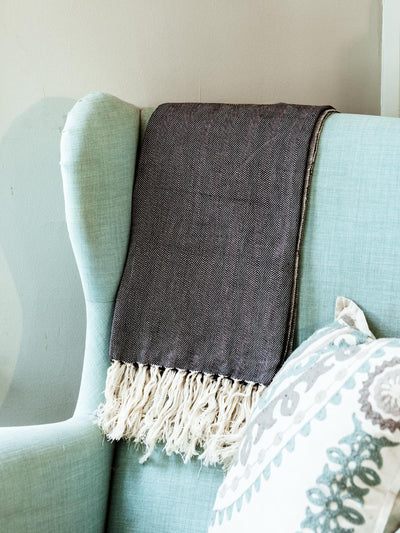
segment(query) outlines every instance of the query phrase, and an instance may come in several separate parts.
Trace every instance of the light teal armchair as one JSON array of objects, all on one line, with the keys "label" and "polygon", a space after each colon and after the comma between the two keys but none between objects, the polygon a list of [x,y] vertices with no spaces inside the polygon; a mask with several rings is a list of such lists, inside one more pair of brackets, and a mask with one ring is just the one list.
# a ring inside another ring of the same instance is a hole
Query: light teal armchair
[{"label": "light teal armchair", "polygon": [[[102,397],[108,363],[108,346],[114,301],[125,259],[130,228],[131,200],[138,143],[151,113],[109,95],[94,93],[77,102],[68,117],[62,137],[61,162],[68,227],[82,281],[87,311],[87,330],[84,365],[80,395],[73,418],[57,424],[0,429],[0,531],[6,533],[39,532],[75,532],[204,533],[217,488],[223,477],[221,469],[202,467],[196,460],[185,465],[178,456],[166,457],[161,448],[143,465],[138,464],[138,452],[126,442],[114,445],[105,440],[93,422],[93,414]],[[302,252],[297,337],[298,343],[330,319],[336,295],[346,295],[364,308],[376,336],[400,336],[400,119],[336,114],[327,120],[322,134],[312,184]]]}]

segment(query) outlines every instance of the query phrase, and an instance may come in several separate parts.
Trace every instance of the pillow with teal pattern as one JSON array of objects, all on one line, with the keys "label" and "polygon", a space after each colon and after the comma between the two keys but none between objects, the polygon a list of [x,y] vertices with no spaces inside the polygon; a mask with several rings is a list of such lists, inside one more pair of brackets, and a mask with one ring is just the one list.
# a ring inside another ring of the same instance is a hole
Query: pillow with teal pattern
[{"label": "pillow with teal pattern", "polygon": [[376,339],[370,331],[364,315],[354,302],[340,296],[336,304],[335,322],[315,333],[290,356],[256,406],[246,428],[238,451],[217,495],[209,533],[241,533],[263,531],[270,533],[393,533],[400,525],[400,358],[400,339]]}]

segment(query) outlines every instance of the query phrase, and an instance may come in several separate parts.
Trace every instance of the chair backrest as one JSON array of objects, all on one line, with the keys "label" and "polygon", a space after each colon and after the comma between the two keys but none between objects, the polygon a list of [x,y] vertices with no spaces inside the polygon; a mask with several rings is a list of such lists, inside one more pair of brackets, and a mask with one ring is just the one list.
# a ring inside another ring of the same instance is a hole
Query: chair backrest
[{"label": "chair backrest", "polygon": [[336,114],[327,119],[321,136],[311,188],[301,259],[297,338],[299,342],[308,337],[314,330],[332,320],[335,299],[339,295],[344,295],[354,300],[365,312],[372,331],[379,337],[400,336],[400,119],[348,114]]},{"label": "chair backrest", "polygon": [[[338,114],[327,119],[322,133],[312,182],[301,257],[297,341],[302,341],[316,329],[332,320],[336,296],[343,295],[351,298],[364,309],[373,331],[378,336],[392,336],[400,334],[400,238],[400,119]],[[134,107],[108,95],[96,94],[87,97],[80,103],[83,112],[74,114],[74,121],[84,120],[85,126],[69,145],[71,184],[66,192],[69,227],[83,282],[89,314],[88,337],[97,331],[99,349],[88,351],[82,387],[80,409],[92,408],[99,399],[103,390],[112,303],[122,270],[128,239],[132,189],[139,125],[139,111]],[[117,445],[111,486],[108,531],[198,533],[207,531],[208,517],[222,474],[221,469],[201,467],[195,460],[185,466],[179,456],[167,457],[160,448],[143,466],[138,463],[138,451],[125,442]],[[142,134],[152,110],[142,110],[141,130]],[[95,301],[97,314],[91,310]]]}]

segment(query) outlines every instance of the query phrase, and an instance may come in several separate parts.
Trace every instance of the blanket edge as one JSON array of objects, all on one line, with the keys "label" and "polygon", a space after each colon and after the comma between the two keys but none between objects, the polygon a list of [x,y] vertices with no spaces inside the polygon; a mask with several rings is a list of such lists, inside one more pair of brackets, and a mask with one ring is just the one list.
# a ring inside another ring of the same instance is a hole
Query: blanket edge
[{"label": "blanket edge", "polygon": [[266,387],[260,384],[194,371],[188,371],[136,363],[125,363],[114,360],[108,370],[105,394],[105,403],[100,405],[97,413],[99,425],[109,440],[129,439],[137,445],[144,445],[145,451],[140,460],[141,464],[149,458],[158,442],[163,442],[166,454],[180,453],[185,463],[197,455],[205,466],[220,464],[228,467],[239,445],[244,427],[252,409],[261,396]]}]

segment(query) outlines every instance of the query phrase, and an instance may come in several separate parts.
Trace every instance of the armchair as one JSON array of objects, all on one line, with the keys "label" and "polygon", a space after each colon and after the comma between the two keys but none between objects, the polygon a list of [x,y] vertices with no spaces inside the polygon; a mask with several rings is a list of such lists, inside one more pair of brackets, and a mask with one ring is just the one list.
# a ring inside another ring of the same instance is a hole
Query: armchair
[{"label": "armchair", "polygon": [[[166,457],[160,447],[146,464],[139,465],[137,451],[126,442],[115,445],[106,441],[93,421],[93,413],[102,399],[108,360],[108,346],[114,301],[125,259],[129,235],[131,200],[138,141],[151,113],[106,94],[94,93],[78,101],[68,116],[61,141],[61,169],[63,178],[68,228],[82,281],[87,311],[87,330],[84,365],[80,393],[74,416],[65,422],[38,426],[0,428],[0,530],[7,533],[92,531],[201,533],[207,530],[208,517],[223,474],[219,468],[204,468],[195,460],[185,466],[178,456]],[[297,342],[302,341],[328,320],[337,294],[344,294],[364,307],[376,334],[388,336],[400,334],[400,300],[393,296],[400,293],[400,247],[398,237],[400,222],[400,149],[400,121],[396,119],[350,115],[335,115],[330,118],[323,131],[314,172],[301,261]]]}]

